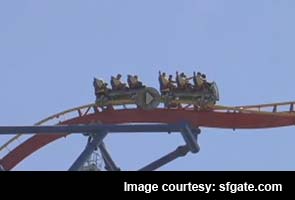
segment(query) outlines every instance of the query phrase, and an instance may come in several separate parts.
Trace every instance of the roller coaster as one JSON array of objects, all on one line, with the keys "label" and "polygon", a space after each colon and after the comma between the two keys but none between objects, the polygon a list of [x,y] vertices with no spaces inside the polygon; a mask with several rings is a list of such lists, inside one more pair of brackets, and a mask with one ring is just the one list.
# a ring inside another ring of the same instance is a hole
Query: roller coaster
[{"label": "roller coaster", "polygon": [[207,91],[198,91],[188,90],[184,92],[175,90],[167,92],[162,90],[159,92],[154,88],[143,86],[145,87],[130,89],[124,89],[121,91],[101,91],[97,97],[95,103],[77,107],[50,116],[38,122],[33,126],[4,126],[0,127],[0,134],[12,135],[12,137],[0,146],[0,170],[7,171],[11,170],[32,154],[47,145],[59,139],[75,133],[82,133],[88,137],[88,142],[85,148],[79,157],[68,170],[81,170],[96,150],[99,150],[106,170],[120,170],[111,157],[103,141],[108,134],[115,133],[165,132],[179,132],[183,137],[185,144],[179,147],[175,150],[142,168],[139,170],[155,170],[179,157],[186,155],[188,152],[197,153],[200,149],[197,139],[202,127],[232,129],[255,129],[291,126],[295,124],[294,101],[278,103],[236,106],[223,106],[215,104],[219,99],[218,89],[216,84],[212,83]]},{"label": "roller coaster", "polygon": [[[185,104],[194,105],[195,109],[200,110],[204,110],[211,109],[219,99],[219,93],[217,85],[215,82],[210,83],[205,79],[201,77],[201,73],[194,73],[193,77],[187,79],[183,72],[180,75],[176,72],[176,80],[173,82],[171,74],[169,81],[164,73],[159,72],[159,76],[160,92],[159,92],[154,88],[145,86],[142,82],[138,81],[137,76],[128,75],[128,79],[127,80],[129,87],[120,81],[121,76],[119,73],[116,78],[112,76],[111,81],[112,89],[108,88],[106,83],[100,79],[94,78],[93,85],[95,89],[96,100],[96,104],[103,107],[109,105],[113,106],[116,105],[135,104],[139,108],[146,110],[156,109],[160,102],[164,102],[165,108],[181,107],[181,104]],[[189,83],[189,79],[193,79],[194,84]],[[115,81],[118,81],[118,86],[113,85]],[[202,77],[207,77],[204,73]],[[173,84],[177,82],[177,86]],[[130,80],[134,79],[134,81]]]}]

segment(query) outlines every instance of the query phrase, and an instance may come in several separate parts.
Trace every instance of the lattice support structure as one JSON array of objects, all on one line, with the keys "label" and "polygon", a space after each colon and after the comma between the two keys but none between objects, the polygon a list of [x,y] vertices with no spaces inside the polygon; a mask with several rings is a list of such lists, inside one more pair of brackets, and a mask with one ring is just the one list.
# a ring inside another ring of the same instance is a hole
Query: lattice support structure
[{"label": "lattice support structure", "polygon": [[95,134],[93,134],[93,138],[92,141],[89,142],[84,150],[77,159],[72,165],[69,169],[69,171],[79,171],[83,166],[89,158],[91,155],[97,148],[102,142],[105,137],[106,137],[107,133],[106,131],[102,131]]}]

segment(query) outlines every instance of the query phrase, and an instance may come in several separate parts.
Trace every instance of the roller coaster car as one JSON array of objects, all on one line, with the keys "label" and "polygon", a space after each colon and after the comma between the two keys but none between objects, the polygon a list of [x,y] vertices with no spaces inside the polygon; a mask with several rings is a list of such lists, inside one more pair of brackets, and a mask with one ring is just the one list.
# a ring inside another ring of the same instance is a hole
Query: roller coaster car
[{"label": "roller coaster car", "polygon": [[140,107],[143,107],[142,101],[144,94],[145,96],[146,91],[151,91],[152,88],[148,88],[145,86],[141,84],[135,86],[131,89],[127,87],[124,88],[119,90],[114,90],[107,88],[104,84],[103,85],[101,80],[96,79],[94,82],[95,91],[99,91],[97,92],[96,93],[96,103],[99,105],[108,105],[106,104],[118,105],[131,103],[135,104]]},{"label": "roller coaster car", "polygon": [[130,89],[131,88],[126,88],[122,90],[109,90],[107,94],[106,93],[107,99],[108,100],[134,100],[137,94],[142,91],[144,90],[145,86],[144,86],[140,88],[136,88]]},{"label": "roller coaster car", "polygon": [[203,109],[207,109],[211,107],[216,104],[216,103],[219,99],[219,93],[217,85],[215,82],[211,82],[213,83],[205,83],[205,85],[201,88],[193,87],[189,87],[185,89],[181,89],[177,88],[173,89],[168,89],[161,90],[162,96],[163,100],[164,98],[165,107],[172,107],[176,106],[180,103],[183,103],[192,104],[196,107]]}]

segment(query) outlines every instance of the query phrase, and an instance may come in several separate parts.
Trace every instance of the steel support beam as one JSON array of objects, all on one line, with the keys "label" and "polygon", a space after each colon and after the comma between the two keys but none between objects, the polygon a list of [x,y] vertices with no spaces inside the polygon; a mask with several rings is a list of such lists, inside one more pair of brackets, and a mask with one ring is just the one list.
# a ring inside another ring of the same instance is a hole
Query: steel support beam
[{"label": "steel support beam", "polygon": [[157,169],[180,157],[182,157],[186,155],[190,150],[187,145],[183,145],[185,146],[179,146],[177,149],[170,153],[157,160],[142,168],[138,171],[152,171]]},{"label": "steel support beam", "polygon": [[161,132],[179,132],[180,129],[183,128],[183,124],[161,124],[139,125],[96,125],[90,124],[92,125],[64,125],[42,126],[0,126],[0,135],[7,134],[30,134],[35,133],[42,134],[46,134],[53,133],[51,134],[80,133],[91,133],[99,131],[105,131],[109,133],[126,133],[149,132],[156,132],[154,133]]},{"label": "steel support beam", "polygon": [[104,131],[102,132],[98,132],[95,134],[93,134],[93,139],[87,144],[85,149],[84,150],[77,159],[72,165],[69,169],[69,171],[77,171],[84,165],[87,160],[99,145],[100,145],[107,134],[108,133]]},{"label": "steel support beam", "polygon": [[105,165],[106,170],[111,171],[120,171],[120,168],[118,168],[113,160],[110,155],[106,148],[104,143],[102,142],[99,146],[100,151],[104,160],[106,167]]},{"label": "steel support beam", "polygon": [[200,149],[200,147],[197,140],[198,136],[198,134],[202,131],[198,128],[196,128],[192,129],[188,123],[184,123],[184,127],[181,131],[181,133],[187,145],[192,153],[198,153]]},{"label": "steel support beam", "polygon": [[155,161],[139,170],[140,171],[150,171],[155,170],[180,157],[182,157],[186,155],[189,151],[193,153],[198,153],[200,149],[200,147],[197,140],[198,140],[198,135],[202,131],[198,128],[192,128],[189,123],[183,122],[181,126],[182,128],[179,130],[181,133],[186,145],[182,146],[180,146],[174,151],[170,153]]}]

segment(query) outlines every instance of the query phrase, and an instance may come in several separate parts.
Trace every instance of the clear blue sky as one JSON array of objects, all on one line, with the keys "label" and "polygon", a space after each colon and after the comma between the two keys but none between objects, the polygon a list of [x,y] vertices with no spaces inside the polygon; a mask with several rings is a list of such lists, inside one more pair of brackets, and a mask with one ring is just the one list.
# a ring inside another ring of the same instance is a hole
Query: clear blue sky
[{"label": "clear blue sky", "polygon": [[[214,80],[218,83],[221,96],[220,105],[237,105],[266,103],[295,100],[294,84],[295,60],[295,33],[294,18],[295,0],[250,0],[246,1],[226,0],[151,0],[147,1],[129,0],[62,0],[0,0],[0,77],[1,105],[0,125],[30,125],[52,114],[73,107],[94,102],[92,83],[93,76],[103,77],[107,80],[110,76],[119,72],[123,74],[131,73],[138,74],[146,84],[158,88],[157,75],[159,69],[173,74],[176,70],[187,72],[204,71],[210,80]],[[190,155],[166,166],[161,170],[295,170],[294,150],[295,127],[260,130],[227,130],[203,128],[200,138],[201,152],[196,155]],[[179,135],[162,135],[138,135],[134,136],[120,135],[107,137],[106,142],[117,163],[125,170],[134,170],[155,159],[184,142]],[[66,170],[84,147],[87,139],[81,136],[71,136],[66,139],[62,139],[44,148],[17,166],[15,170]],[[1,144],[7,138],[1,135]]]}]

